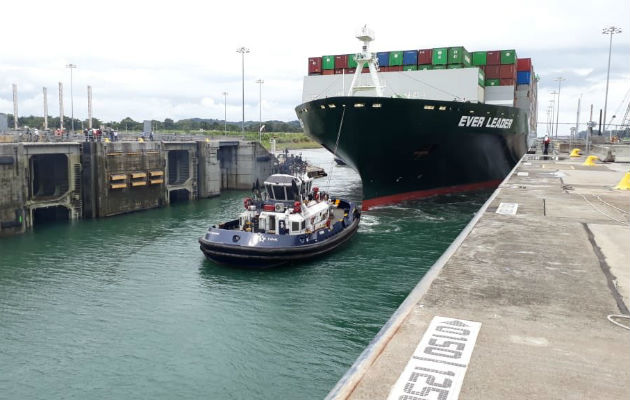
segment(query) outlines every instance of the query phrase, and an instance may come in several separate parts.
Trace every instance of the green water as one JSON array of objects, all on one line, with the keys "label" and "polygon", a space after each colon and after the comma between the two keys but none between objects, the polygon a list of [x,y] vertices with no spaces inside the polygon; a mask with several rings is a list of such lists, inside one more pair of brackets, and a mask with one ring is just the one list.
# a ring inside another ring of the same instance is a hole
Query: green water
[{"label": "green water", "polygon": [[[231,269],[205,260],[196,241],[209,225],[234,217],[241,209],[245,192],[227,192],[217,198],[179,204],[166,208],[99,220],[90,220],[43,225],[22,236],[0,239],[0,399],[317,399],[326,395],[427,270],[481,206],[489,193],[444,197],[377,209],[363,215],[360,229],[349,245],[327,257],[304,264],[265,271]],[[360,199],[360,179],[347,167],[335,167],[329,191],[355,199]],[[306,157],[329,170],[333,159],[324,150],[302,151]],[[326,177],[316,182],[322,189],[328,189]]]}]

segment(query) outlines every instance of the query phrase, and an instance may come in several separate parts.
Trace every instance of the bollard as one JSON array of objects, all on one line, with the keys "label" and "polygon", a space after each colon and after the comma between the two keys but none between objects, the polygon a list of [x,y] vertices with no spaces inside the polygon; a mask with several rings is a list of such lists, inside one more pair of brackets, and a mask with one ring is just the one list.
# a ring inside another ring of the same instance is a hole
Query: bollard
[{"label": "bollard", "polygon": [[627,172],[614,189],[619,190],[630,190],[630,172]]},{"label": "bollard", "polygon": [[570,157],[580,157],[581,155],[581,150],[579,148],[575,148],[571,150]]},{"label": "bollard", "polygon": [[586,160],[582,165],[587,166],[596,166],[595,162],[593,161],[598,160],[598,158],[597,156],[589,155]]}]

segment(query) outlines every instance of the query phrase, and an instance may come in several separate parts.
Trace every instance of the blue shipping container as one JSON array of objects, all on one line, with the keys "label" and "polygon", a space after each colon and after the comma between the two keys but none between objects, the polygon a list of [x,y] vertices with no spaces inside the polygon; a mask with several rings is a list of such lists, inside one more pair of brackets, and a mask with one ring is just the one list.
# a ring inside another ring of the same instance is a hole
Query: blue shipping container
[{"label": "blue shipping container", "polygon": [[529,71],[517,71],[517,84],[530,84],[531,78],[531,72]]},{"label": "blue shipping container", "polygon": [[413,50],[409,51],[404,51],[403,54],[403,65],[417,65],[418,57],[418,51],[416,50]]},{"label": "blue shipping container", "polygon": [[377,55],[379,66],[383,66],[384,67],[389,66],[389,52],[378,52]]}]

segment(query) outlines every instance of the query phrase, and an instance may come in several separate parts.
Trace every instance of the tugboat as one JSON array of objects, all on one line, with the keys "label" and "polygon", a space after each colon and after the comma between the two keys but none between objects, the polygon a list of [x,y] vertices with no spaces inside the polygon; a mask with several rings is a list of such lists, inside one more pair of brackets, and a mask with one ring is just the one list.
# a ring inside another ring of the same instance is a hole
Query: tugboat
[{"label": "tugboat", "polygon": [[253,268],[267,268],[295,261],[308,259],[328,253],[349,240],[358,229],[361,214],[356,204],[343,199],[335,198],[313,186],[313,179],[306,175],[299,177],[286,174],[275,174],[266,178],[262,192],[258,181],[253,187],[253,198],[245,198],[243,203],[246,210],[237,219],[210,227],[204,236],[199,239],[201,251],[211,260],[220,263]]}]

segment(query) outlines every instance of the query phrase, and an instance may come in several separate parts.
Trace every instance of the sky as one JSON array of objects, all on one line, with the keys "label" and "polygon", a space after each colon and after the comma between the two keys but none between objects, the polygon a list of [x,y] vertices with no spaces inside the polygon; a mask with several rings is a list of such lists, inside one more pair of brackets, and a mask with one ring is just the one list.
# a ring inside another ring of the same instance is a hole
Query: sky
[{"label": "sky", "polygon": [[604,106],[610,36],[601,33],[603,27],[615,25],[624,31],[613,36],[607,114],[618,122],[624,115],[630,95],[630,3],[626,0],[601,0],[597,2],[580,0],[476,1],[325,1],[160,1],[117,0],[101,1],[20,1],[6,2],[1,5],[3,44],[0,53],[0,113],[13,113],[12,84],[18,84],[18,115],[43,115],[42,86],[48,89],[49,115],[59,115],[58,82],[63,82],[65,115],[71,114],[71,92],[69,62],[78,66],[72,72],[72,88],[75,118],[87,119],[87,85],[93,87],[93,116],[105,121],[118,121],[128,116],[136,120],[170,118],[176,120],[193,117],[223,119],[226,108],[228,121],[241,121],[241,55],[235,51],[243,45],[251,50],[244,58],[245,120],[258,120],[262,97],[262,120],[296,120],[294,109],[301,102],[303,78],[307,71],[308,57],[359,51],[360,43],[354,36],[365,23],[377,34],[370,50],[381,51],[457,46],[465,46],[469,51],[482,50],[515,49],[519,57],[531,57],[538,77],[539,136],[546,133],[547,110],[558,89],[557,77],[564,77],[560,91],[559,135],[567,134],[576,121],[578,99],[581,95],[581,123],[588,121],[590,105],[594,107],[594,121]]}]

